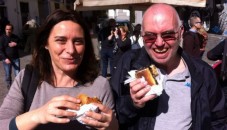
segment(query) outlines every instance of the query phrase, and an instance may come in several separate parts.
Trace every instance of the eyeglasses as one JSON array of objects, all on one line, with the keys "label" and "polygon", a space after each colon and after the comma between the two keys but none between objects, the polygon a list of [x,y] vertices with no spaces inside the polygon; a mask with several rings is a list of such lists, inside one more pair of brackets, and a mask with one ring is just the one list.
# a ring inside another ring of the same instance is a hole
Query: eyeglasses
[{"label": "eyeglasses", "polygon": [[201,22],[195,22],[195,24],[199,24],[197,23],[202,24],[202,22]]},{"label": "eyeglasses", "polygon": [[[170,31],[164,31],[166,32],[162,32],[160,35],[163,40],[163,41],[167,42],[172,40],[176,40],[177,39],[176,34],[179,32],[177,31],[178,32]],[[146,33],[142,36],[145,43],[154,43],[157,39],[158,34],[150,32],[144,32]]]}]

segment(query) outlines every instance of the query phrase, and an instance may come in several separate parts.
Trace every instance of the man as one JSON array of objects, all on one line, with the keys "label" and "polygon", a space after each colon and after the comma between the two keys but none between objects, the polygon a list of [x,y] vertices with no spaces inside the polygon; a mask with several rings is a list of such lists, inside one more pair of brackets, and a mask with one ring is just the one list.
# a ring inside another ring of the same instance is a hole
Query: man
[{"label": "man", "polygon": [[[123,56],[118,65],[116,72],[111,78],[111,84],[114,94],[116,102],[116,110],[118,119],[122,130],[185,130],[191,129],[194,130],[208,130],[213,129],[222,130],[226,130],[226,126],[223,126],[225,117],[224,104],[225,101],[223,93],[221,90],[214,72],[210,66],[201,60],[193,58],[184,52],[179,46],[182,36],[184,30],[178,15],[174,8],[165,4],[153,4],[144,14],[142,24],[142,34],[144,42],[144,47],[139,50],[134,50],[127,53]],[[147,82],[140,79],[133,80],[129,85],[124,85],[124,81],[128,78],[128,71],[135,70],[149,66],[153,64],[160,70],[159,75],[164,77],[162,82],[159,82],[164,89],[159,97],[155,94],[146,95],[148,91],[150,91],[151,87],[147,85]]]},{"label": "man", "polygon": [[202,57],[203,52],[202,47],[203,41],[202,37],[204,37],[198,33],[198,30],[201,28],[202,24],[201,19],[197,16],[192,16],[189,21],[190,27],[191,27],[189,31],[185,32],[183,38],[183,48],[185,51],[187,53],[195,57],[200,58]]},{"label": "man", "polygon": [[19,73],[20,69],[19,49],[20,44],[19,43],[19,37],[14,34],[13,33],[13,25],[11,24],[7,24],[5,28],[5,34],[3,34],[0,38],[0,54],[2,57],[3,65],[5,72],[5,80],[7,84],[7,88],[9,89],[12,82],[11,72],[12,70],[12,66],[14,69],[14,74],[15,76]]},{"label": "man", "polygon": [[101,66],[102,75],[103,77],[107,77],[107,72],[108,64],[110,64],[110,75],[112,72],[112,66],[113,56],[113,52],[115,45],[115,39],[114,41],[115,37],[114,34],[116,23],[117,22],[113,19],[109,19],[108,24],[108,26],[103,28],[99,33],[99,37],[98,39],[100,43],[101,41],[101,64],[102,68]]},{"label": "man", "polygon": [[[225,95],[227,101],[227,39],[226,37],[224,40],[223,40],[219,43],[213,48],[207,52],[207,57],[210,61],[211,60],[215,61],[220,60],[214,64],[213,67],[215,70],[217,77],[219,80]],[[226,101],[226,106],[227,104],[227,103]]]}]

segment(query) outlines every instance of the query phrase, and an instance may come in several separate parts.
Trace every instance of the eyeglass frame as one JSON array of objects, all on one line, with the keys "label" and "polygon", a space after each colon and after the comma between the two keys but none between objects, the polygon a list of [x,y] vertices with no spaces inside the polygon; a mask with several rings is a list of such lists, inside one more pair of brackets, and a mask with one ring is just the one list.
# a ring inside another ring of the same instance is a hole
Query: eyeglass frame
[{"label": "eyeglass frame", "polygon": [[[167,41],[179,39],[175,36],[178,32],[179,33],[180,30],[179,29],[182,29],[183,28],[182,24],[179,28],[178,30],[179,31],[168,30],[163,32],[162,32],[158,34],[157,33],[149,32],[145,32],[144,36],[143,34],[142,37],[145,44],[150,43],[155,43],[158,37],[158,35],[160,35],[160,36],[164,42],[169,43]],[[144,38],[147,34],[152,35],[156,37],[154,41],[152,42],[145,42],[145,39]],[[168,34],[170,34],[171,32],[173,36],[174,34],[174,37],[171,37],[167,40],[166,41],[164,37],[163,39],[163,35]]]},{"label": "eyeglass frame", "polygon": [[202,21],[200,22],[195,22],[195,24],[199,24],[198,23],[202,25]]}]

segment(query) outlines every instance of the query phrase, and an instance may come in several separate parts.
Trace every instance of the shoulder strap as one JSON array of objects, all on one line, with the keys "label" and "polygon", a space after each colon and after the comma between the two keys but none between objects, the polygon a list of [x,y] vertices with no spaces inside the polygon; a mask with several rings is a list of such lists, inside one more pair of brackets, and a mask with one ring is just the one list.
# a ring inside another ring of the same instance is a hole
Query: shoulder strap
[{"label": "shoulder strap", "polygon": [[22,82],[22,92],[24,99],[24,112],[30,111],[29,110],[34,97],[37,87],[39,83],[39,77],[38,72],[34,69],[32,65],[26,65],[24,75]]},{"label": "shoulder strap", "polygon": [[227,39],[225,39],[225,42],[223,56],[222,60],[221,73],[221,78],[224,82],[226,80],[227,76]]}]

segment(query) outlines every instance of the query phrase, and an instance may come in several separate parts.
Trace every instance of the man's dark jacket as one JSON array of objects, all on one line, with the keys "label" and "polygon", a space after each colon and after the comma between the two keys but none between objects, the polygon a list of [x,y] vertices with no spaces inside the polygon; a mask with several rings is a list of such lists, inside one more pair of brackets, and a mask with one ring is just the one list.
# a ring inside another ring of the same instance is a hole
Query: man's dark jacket
[{"label": "man's dark jacket", "polygon": [[[224,96],[217,81],[215,74],[212,68],[206,63],[199,59],[192,58],[182,51],[182,48],[179,48],[178,54],[182,56],[188,67],[191,77],[191,105],[192,125],[191,130],[226,130],[227,128],[224,126],[225,122],[226,114],[224,110],[224,103],[225,101]],[[116,110],[118,119],[122,130],[150,130],[154,129],[155,119],[158,103],[159,97],[151,101],[147,102],[144,108],[140,109],[135,108],[130,97],[128,85],[124,85],[124,82],[127,78],[129,70],[137,70],[143,67],[146,67],[154,63],[149,57],[144,48],[143,48],[139,50],[132,50],[123,55],[122,59],[120,60],[116,70],[112,76],[111,80],[111,84],[114,94],[116,102]],[[170,119],[171,120],[175,119],[174,118]]]},{"label": "man's dark jacket", "polygon": [[[0,54],[2,59],[4,60],[8,58],[11,59],[18,59],[19,57],[19,50],[21,47],[20,40],[18,36],[14,34],[13,33],[10,37],[4,34],[0,37]],[[13,47],[9,47],[9,43],[12,42],[16,42],[17,44],[17,45]]]}]

